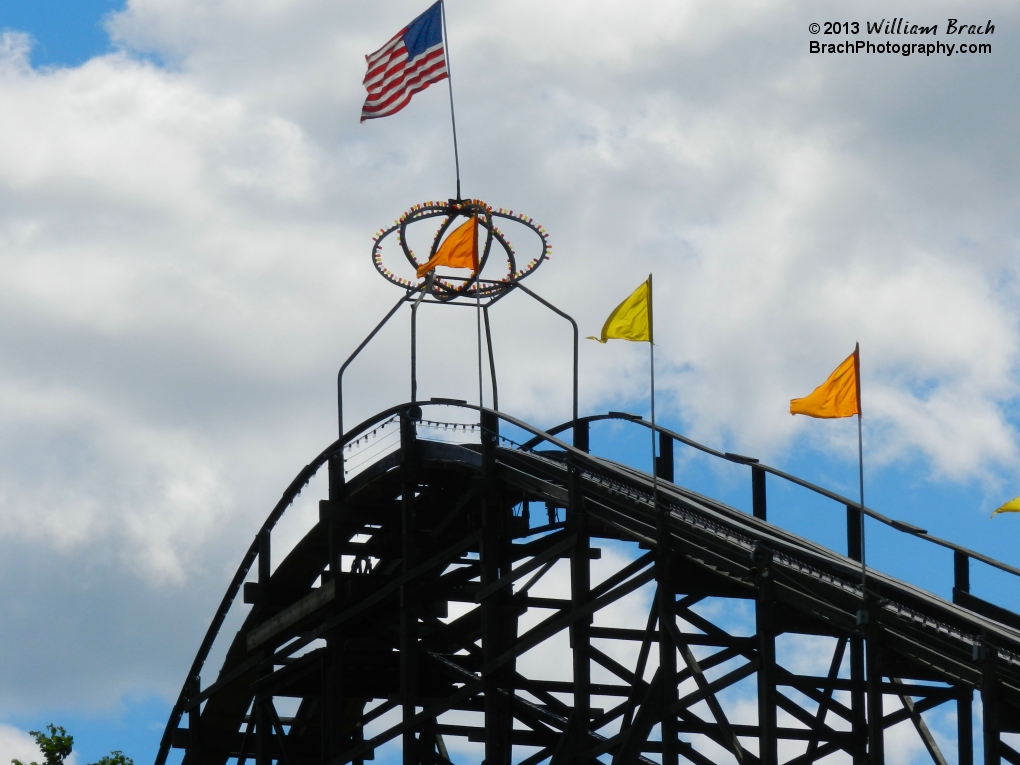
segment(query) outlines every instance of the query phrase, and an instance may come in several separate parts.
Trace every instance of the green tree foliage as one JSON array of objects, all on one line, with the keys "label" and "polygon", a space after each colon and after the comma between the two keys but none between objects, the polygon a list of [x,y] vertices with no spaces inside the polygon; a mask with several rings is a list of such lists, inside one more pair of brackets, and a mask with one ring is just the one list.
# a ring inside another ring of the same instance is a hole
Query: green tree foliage
[{"label": "green tree foliage", "polygon": [[[48,733],[37,731],[30,731],[30,735],[34,738],[40,749],[44,759],[42,765],[62,765],[72,751],[73,739],[62,726],[55,726],[49,723],[46,727]],[[118,749],[91,765],[134,765],[133,760]],[[41,765],[35,762],[25,763],[17,759],[11,759],[12,765]]]},{"label": "green tree foliage", "polygon": [[[39,746],[44,758],[44,765],[61,765],[72,752],[73,737],[69,735],[63,727],[49,724],[47,728],[49,735],[39,731],[29,731],[31,735]],[[12,765],[26,765],[25,763],[17,759],[12,759]],[[33,762],[28,765],[40,765]]]},{"label": "green tree foliage", "polygon": [[108,755],[101,757],[95,765],[134,765],[133,760],[129,757],[123,754],[123,752],[119,750],[114,750]]}]

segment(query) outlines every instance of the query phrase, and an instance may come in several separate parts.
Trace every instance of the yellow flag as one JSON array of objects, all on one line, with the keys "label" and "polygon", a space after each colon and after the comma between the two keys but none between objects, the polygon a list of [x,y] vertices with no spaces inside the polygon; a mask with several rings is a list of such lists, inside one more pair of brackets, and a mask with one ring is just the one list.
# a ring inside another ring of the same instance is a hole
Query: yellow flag
[{"label": "yellow flag", "polygon": [[477,216],[472,215],[467,221],[450,233],[442,243],[434,256],[426,263],[417,268],[417,275],[420,279],[437,266],[445,266],[453,268],[470,268],[474,273],[478,268],[478,221]]},{"label": "yellow flag", "polygon": [[860,394],[859,347],[858,343],[853,354],[840,364],[824,383],[806,397],[790,400],[790,414],[802,414],[818,418],[842,418],[861,413]]},{"label": "yellow flag", "polygon": [[998,508],[992,513],[992,516],[999,513],[1010,512],[1020,512],[1020,497],[1017,497]]},{"label": "yellow flag", "polygon": [[642,342],[653,342],[652,319],[652,275],[627,298],[612,311],[602,328],[601,337],[588,337],[605,344],[609,339],[621,339]]}]

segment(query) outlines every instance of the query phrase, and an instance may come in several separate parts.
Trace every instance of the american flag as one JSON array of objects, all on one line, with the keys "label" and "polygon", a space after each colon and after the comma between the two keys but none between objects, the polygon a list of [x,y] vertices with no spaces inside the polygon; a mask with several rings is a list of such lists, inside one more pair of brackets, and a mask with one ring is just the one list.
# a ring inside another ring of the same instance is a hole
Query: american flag
[{"label": "american flag", "polygon": [[367,56],[367,71],[364,82],[368,95],[363,107],[361,121],[388,116],[403,109],[414,94],[448,77],[442,30],[441,0],[439,0],[402,30],[377,51]]}]

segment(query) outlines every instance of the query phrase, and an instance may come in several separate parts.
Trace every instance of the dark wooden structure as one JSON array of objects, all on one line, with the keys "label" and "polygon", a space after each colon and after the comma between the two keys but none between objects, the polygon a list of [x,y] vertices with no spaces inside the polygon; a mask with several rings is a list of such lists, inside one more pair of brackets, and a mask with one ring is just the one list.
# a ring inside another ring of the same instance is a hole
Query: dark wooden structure
[{"label": "dark wooden structure", "polygon": [[[576,420],[546,434],[495,411],[442,401],[395,406],[348,432],[300,473],[266,521],[228,590],[169,721],[156,765],[164,765],[172,748],[184,749],[184,764],[333,765],[370,761],[384,746],[397,747],[404,765],[583,763],[814,763],[838,752],[860,763],[884,763],[885,732],[895,724],[911,724],[935,763],[971,764],[979,747],[986,763],[1020,762],[1002,736],[1020,732],[1020,617],[970,593],[969,570],[973,560],[1019,575],[1015,570],[747,458],[713,451],[660,428],[656,477],[589,455],[589,422],[610,417],[648,428],[640,418],[619,414]],[[931,564],[954,566],[953,603],[870,569],[862,589],[859,542],[862,511],[910,536],[932,541]],[[766,478],[804,485],[846,507],[848,549],[832,551],[768,523]],[[675,443],[749,466],[753,514],[742,512],[672,483]],[[279,562],[272,559],[272,528],[300,489],[320,467],[330,470],[330,496],[322,500],[319,523]],[[804,675],[777,657],[777,642],[792,634],[817,636],[830,653],[828,671]],[[358,439],[381,427],[400,432],[397,447],[345,482],[342,456]],[[251,607],[220,668],[201,669],[228,610],[240,594]],[[428,439],[450,407],[472,414],[478,444],[452,444]],[[958,711],[957,751],[943,753],[922,715],[946,704]],[[522,445],[499,437],[502,428],[535,436]],[[971,727],[975,692],[983,700],[981,726]],[[641,618],[620,624],[614,615],[625,612]],[[552,663],[556,673],[535,671]]]}]

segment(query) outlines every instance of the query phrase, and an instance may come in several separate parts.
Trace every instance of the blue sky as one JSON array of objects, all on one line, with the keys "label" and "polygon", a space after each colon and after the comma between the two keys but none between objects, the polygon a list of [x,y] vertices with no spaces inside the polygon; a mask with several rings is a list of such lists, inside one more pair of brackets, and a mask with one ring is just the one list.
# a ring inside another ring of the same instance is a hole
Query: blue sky
[{"label": "blue sky", "polygon": [[73,0],[69,2],[54,0],[32,0],[26,3],[15,0],[0,0],[0,28],[13,29],[29,33],[35,42],[32,53],[32,63],[36,66],[78,66],[93,57],[108,52],[110,48],[110,39],[102,24],[108,13],[123,9],[124,0]]},{"label": "blue sky", "polygon": [[[71,729],[84,762],[120,747],[142,764],[151,760],[166,714],[217,600],[257,525],[295,473],[334,436],[335,368],[396,298],[370,265],[371,235],[414,203],[453,194],[448,102],[440,87],[425,91],[397,116],[359,125],[364,57],[424,9],[417,0],[385,4],[305,0],[236,4],[169,0],[0,2],[0,225],[0,612],[14,614],[0,658],[0,754],[49,721]],[[988,517],[994,507],[1020,493],[1018,178],[1020,14],[1012,3],[980,0],[966,11],[996,24],[992,53],[967,57],[811,56],[806,51],[817,4],[655,0],[640,17],[612,4],[524,0],[513,6],[448,1],[464,193],[532,215],[550,230],[554,256],[528,284],[577,318],[585,336],[650,272],[655,272],[659,421],[720,450],[747,454],[854,498],[858,489],[854,423],[790,418],[787,403],[818,385],[860,340],[862,350],[867,504],[887,514],[1016,565],[1016,516]],[[568,414],[569,336],[562,321],[512,295],[493,313],[502,408],[540,426],[562,422]],[[645,351],[625,344],[582,345],[582,412],[647,409]],[[422,313],[421,393],[473,399],[473,329],[432,308]],[[348,375],[348,421],[355,422],[407,397],[406,324],[394,323]],[[868,562],[948,595],[950,555],[925,550],[871,524]],[[770,515],[783,525],[842,548],[843,512],[770,480]],[[750,501],[748,470],[676,453],[682,482],[746,509]],[[974,566],[975,593],[1020,609],[1009,580]],[[641,465],[646,442],[622,430],[603,437],[607,453]],[[908,0],[895,14],[935,23],[962,12],[951,4]],[[832,5],[830,16],[876,20],[891,12],[883,2]]]},{"label": "blue sky", "polygon": [[[31,62],[34,67],[75,67],[112,50],[111,40],[103,25],[109,13],[123,9],[124,0],[30,0],[0,0],[0,29],[24,32],[32,37]],[[76,704],[62,705],[56,697],[54,706],[28,714],[14,710],[0,711],[0,721],[27,730],[43,729],[47,723],[62,725],[74,736],[78,762],[94,761],[115,749],[122,749],[140,763],[153,759],[170,708],[164,699],[155,697],[141,698],[128,696],[111,714],[109,710],[98,714]]]}]

